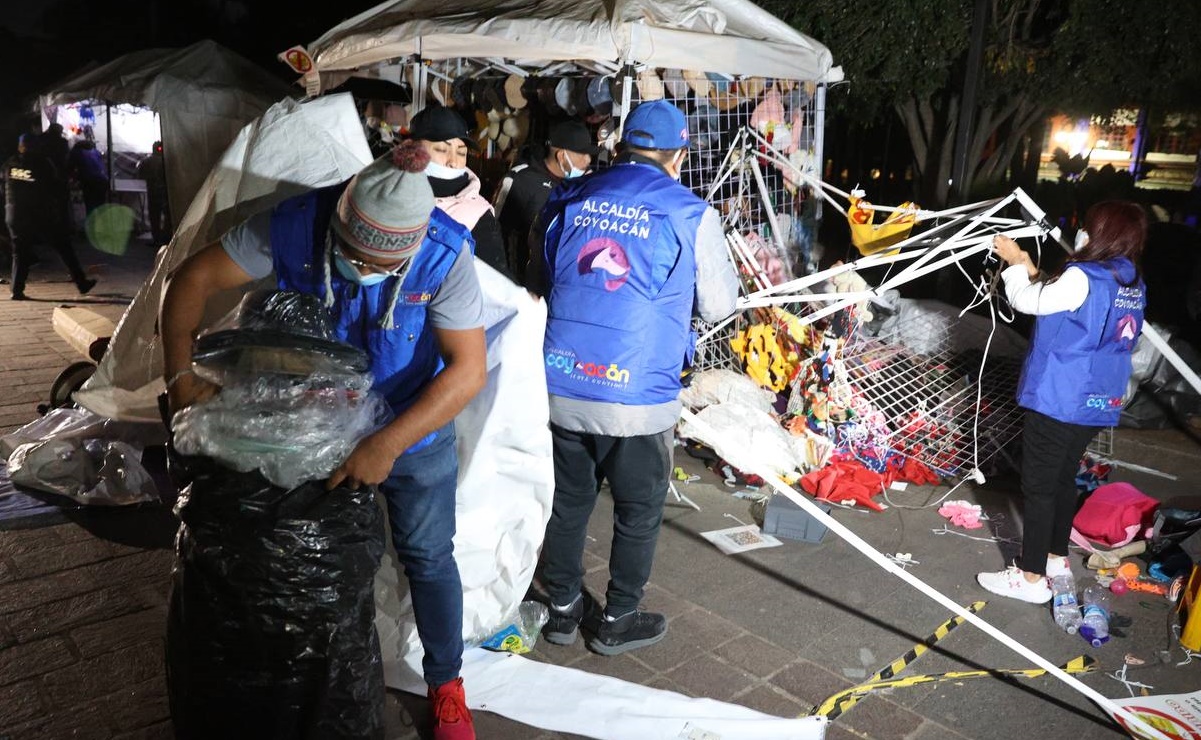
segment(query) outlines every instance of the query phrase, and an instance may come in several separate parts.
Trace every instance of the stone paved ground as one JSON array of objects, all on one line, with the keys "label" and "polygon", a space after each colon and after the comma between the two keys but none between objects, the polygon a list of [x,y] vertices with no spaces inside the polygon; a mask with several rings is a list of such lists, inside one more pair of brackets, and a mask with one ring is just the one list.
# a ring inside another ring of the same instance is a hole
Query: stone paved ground
[{"label": "stone paved ground", "polygon": [[[749,522],[748,507],[694,460],[676,461],[704,478],[685,489],[703,510],[669,506],[646,606],[670,617],[670,635],[657,646],[613,659],[591,655],[579,644],[565,649],[540,643],[531,657],[683,693],[731,701],[783,716],[805,713],[831,693],[859,682],[919,642],[949,616],[946,611],[829,534],[821,544],[786,541],[784,546],[735,557],[721,555],[697,533],[735,525],[728,515]],[[32,529],[0,530],[0,740],[80,738],[142,740],[171,737],[163,674],[162,646],[174,519],[160,507],[75,514],[62,523]],[[988,678],[875,693],[831,724],[827,738],[924,739],[1046,737],[1098,738],[1123,736],[1083,697],[1050,678],[1011,682]],[[139,245],[123,259],[88,251],[84,259],[103,279],[94,296],[80,301],[68,282],[36,282],[27,290],[36,300],[18,304],[0,300],[0,433],[33,419],[57,372],[80,357],[50,330],[50,312],[57,304],[88,305],[116,319],[150,267],[150,249]],[[971,579],[976,570],[1001,568],[1007,554],[995,543],[932,534],[944,521],[927,506],[947,489],[910,488],[884,513],[836,510],[834,516],[883,552],[911,552],[920,563],[911,571],[961,604],[989,597]],[[1097,650],[1057,630],[1045,609],[993,599],[980,615],[1054,662],[1090,653],[1110,672],[1129,654],[1147,662],[1130,676],[1154,687],[1152,694],[1191,691],[1201,685],[1201,661],[1184,666],[1160,663],[1168,604],[1160,599],[1126,595],[1114,609],[1134,619],[1126,635]],[[1189,492],[1201,471],[1201,447],[1178,432],[1120,431],[1115,456],[1179,476],[1179,481],[1124,471],[1115,475],[1160,498]],[[1026,666],[1026,661],[969,625],[957,629],[902,674]],[[1013,480],[999,479],[979,488],[963,487],[955,495],[981,503],[1003,535],[1018,534]],[[427,737],[425,699],[389,692],[389,740]],[[596,593],[604,590],[611,507],[603,498],[590,528],[587,584]],[[482,711],[475,716],[481,739],[543,740],[569,736],[541,731]],[[1124,687],[1099,672],[1082,679],[1106,697],[1126,696]],[[34,276],[63,280],[51,259]]]}]

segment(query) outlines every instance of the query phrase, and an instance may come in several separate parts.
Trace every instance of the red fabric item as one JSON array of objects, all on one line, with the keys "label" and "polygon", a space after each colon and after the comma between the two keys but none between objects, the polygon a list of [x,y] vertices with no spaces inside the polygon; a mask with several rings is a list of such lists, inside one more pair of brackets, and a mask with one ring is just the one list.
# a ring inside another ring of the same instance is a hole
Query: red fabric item
[{"label": "red fabric item", "polygon": [[1073,525],[1076,530],[1090,540],[1114,547],[1127,544],[1152,524],[1155,510],[1160,506],[1158,501],[1144,494],[1131,484],[1123,482],[1100,485],[1085,501],[1073,519]]},{"label": "red fabric item", "polygon": [[881,512],[884,508],[872,500],[872,496],[882,493],[886,478],[868,469],[861,463],[855,460],[840,460],[831,463],[820,469],[804,475],[800,481],[802,489],[817,498],[839,503],[850,501]]}]

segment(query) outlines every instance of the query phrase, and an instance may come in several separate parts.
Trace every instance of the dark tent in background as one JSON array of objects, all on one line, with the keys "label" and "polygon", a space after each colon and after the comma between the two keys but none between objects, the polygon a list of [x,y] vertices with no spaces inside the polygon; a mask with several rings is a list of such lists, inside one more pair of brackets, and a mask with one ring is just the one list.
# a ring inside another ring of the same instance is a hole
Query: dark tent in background
[{"label": "dark tent in background", "polygon": [[91,101],[110,105],[125,104],[147,107],[158,114],[164,146],[170,211],[177,219],[184,213],[212,167],[243,126],[260,115],[268,106],[287,96],[299,97],[302,91],[241,56],[208,39],[181,49],[148,49],[134,52],[56,84],[38,97],[39,108]]}]

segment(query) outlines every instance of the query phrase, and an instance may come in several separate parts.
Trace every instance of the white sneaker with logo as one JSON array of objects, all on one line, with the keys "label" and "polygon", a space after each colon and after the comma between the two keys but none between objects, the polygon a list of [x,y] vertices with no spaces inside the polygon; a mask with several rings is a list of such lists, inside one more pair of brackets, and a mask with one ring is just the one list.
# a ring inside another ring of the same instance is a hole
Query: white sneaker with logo
[{"label": "white sneaker with logo", "polygon": [[1032,583],[1025,579],[1023,571],[1014,565],[1002,571],[996,572],[979,573],[976,578],[978,583],[989,592],[999,595],[1035,604],[1043,604],[1049,602],[1053,595],[1046,578],[1041,578],[1037,581]]},{"label": "white sneaker with logo", "polygon": [[1045,568],[1045,575],[1050,579],[1063,575],[1072,575],[1069,558],[1066,556],[1048,556]]}]

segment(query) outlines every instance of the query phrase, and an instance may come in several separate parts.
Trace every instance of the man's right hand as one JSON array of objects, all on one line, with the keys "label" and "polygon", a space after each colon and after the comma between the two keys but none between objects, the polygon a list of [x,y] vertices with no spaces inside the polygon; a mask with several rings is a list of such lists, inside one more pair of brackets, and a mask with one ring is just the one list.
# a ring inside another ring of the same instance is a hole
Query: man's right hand
[{"label": "man's right hand", "polygon": [[177,377],[168,390],[169,409],[172,417],[179,411],[196,403],[205,401],[215,396],[220,389],[220,387],[203,379],[188,370]]}]

